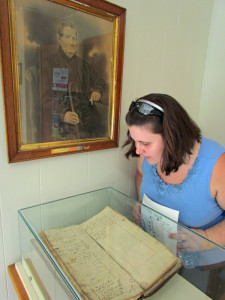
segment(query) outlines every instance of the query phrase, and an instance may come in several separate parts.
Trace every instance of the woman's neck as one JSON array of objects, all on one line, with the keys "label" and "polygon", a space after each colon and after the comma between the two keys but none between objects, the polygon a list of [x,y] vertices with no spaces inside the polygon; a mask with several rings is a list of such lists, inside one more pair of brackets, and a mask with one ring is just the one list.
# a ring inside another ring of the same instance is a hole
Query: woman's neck
[{"label": "woman's neck", "polygon": [[157,164],[157,173],[158,175],[165,183],[170,184],[178,184],[182,183],[187,176],[188,175],[188,171],[192,168],[197,157],[199,153],[201,144],[200,143],[196,141],[190,155],[188,153],[187,155],[186,162],[180,166],[176,172],[172,172],[168,175],[166,175],[164,171],[163,173],[161,170],[160,164]]}]

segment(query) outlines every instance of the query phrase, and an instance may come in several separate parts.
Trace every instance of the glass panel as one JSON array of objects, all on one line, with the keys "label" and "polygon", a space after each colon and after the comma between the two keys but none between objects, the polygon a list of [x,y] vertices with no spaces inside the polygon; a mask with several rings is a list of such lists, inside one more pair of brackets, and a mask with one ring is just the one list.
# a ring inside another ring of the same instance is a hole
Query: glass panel
[{"label": "glass panel", "polygon": [[[133,199],[111,188],[106,188],[100,190],[94,191],[39,205],[19,210],[20,241],[22,261],[25,268],[30,269],[27,262],[31,262],[36,271],[39,278],[43,285],[42,287],[43,293],[47,291],[53,299],[57,299],[55,291],[57,289],[68,295],[62,299],[80,298],[79,294],[64,273],[39,236],[38,233],[44,230],[55,228],[62,228],[73,225],[78,225],[94,216],[107,206],[109,206],[123,215],[130,221],[135,222],[133,210],[140,209],[141,215],[138,225],[144,230],[166,246],[172,252],[182,259],[183,266],[179,272],[179,274],[193,285],[213,299],[219,299],[225,292],[224,288],[225,276],[225,248],[218,245],[199,235],[182,225],[149,208]],[[43,262],[39,262],[41,256]],[[47,283],[45,287],[43,282]]]}]

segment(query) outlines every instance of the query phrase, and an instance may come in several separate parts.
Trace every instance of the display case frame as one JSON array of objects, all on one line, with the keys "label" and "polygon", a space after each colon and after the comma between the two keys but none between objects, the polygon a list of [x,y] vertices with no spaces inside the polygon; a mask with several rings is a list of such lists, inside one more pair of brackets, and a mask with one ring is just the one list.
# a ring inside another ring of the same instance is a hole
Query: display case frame
[{"label": "display case frame", "polygon": [[[37,268],[36,272],[37,281],[42,283],[36,292],[44,294],[46,299],[50,298],[55,299],[56,294],[64,293],[65,299],[82,299],[78,292],[74,288],[69,281],[42,241],[39,237],[38,232],[51,228],[60,228],[76,224],[80,224],[98,213],[107,206],[109,206],[123,215],[131,221],[135,222],[133,211],[134,207],[141,204],[134,199],[112,188],[106,188],[82,194],[19,210],[20,246],[21,244],[21,260],[28,277],[33,277],[31,270],[27,261],[31,260],[33,266]],[[199,290],[213,299],[220,299],[222,293],[221,289],[220,274],[224,274],[225,270],[225,249],[209,240],[195,233],[188,228],[162,215],[166,220],[180,229],[184,230],[189,234],[194,235],[196,245],[203,241],[207,241],[211,249],[200,252],[199,264],[191,269],[183,268],[179,271],[179,275],[183,277]],[[47,288],[41,285],[50,279]],[[141,205],[145,210],[150,211],[148,207]],[[162,242],[167,246],[167,241]],[[35,262],[38,255],[38,263]],[[40,266],[40,258],[42,262]]]}]

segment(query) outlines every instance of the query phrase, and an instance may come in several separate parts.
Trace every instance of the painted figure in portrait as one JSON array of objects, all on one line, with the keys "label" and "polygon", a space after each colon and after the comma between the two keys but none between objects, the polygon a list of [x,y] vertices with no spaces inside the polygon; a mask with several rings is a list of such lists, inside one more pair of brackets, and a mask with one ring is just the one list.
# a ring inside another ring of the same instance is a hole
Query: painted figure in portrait
[{"label": "painted figure in portrait", "polygon": [[[57,28],[57,39],[58,43],[57,50],[51,54],[53,47],[48,45],[42,48],[40,66],[41,93],[42,99],[42,142],[48,142],[65,139],[84,139],[102,137],[106,134],[101,117],[95,103],[101,100],[106,85],[104,80],[99,77],[94,67],[88,62],[82,58],[82,46],[79,42],[79,32],[77,27],[72,21],[62,21]],[[50,56],[45,54],[51,52]]]}]

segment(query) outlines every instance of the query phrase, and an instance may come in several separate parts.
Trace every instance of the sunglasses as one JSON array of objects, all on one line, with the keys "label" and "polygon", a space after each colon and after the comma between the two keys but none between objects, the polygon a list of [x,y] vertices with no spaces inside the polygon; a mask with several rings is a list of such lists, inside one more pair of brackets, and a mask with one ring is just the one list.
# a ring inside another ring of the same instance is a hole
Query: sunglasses
[{"label": "sunglasses", "polygon": [[133,101],[130,106],[129,111],[130,111],[134,108],[137,112],[143,115],[148,116],[152,115],[154,116],[163,117],[164,110],[158,105],[150,101],[148,101],[144,99],[140,99],[136,101]]}]

